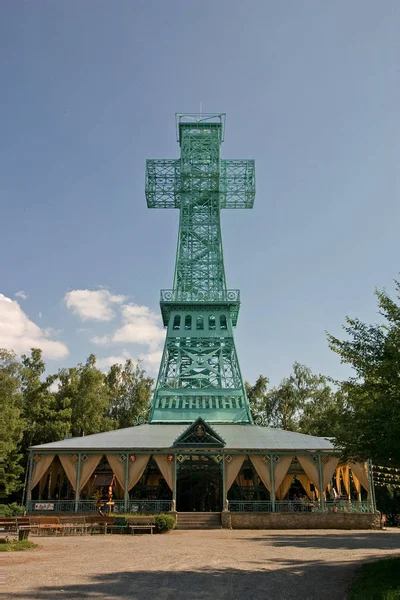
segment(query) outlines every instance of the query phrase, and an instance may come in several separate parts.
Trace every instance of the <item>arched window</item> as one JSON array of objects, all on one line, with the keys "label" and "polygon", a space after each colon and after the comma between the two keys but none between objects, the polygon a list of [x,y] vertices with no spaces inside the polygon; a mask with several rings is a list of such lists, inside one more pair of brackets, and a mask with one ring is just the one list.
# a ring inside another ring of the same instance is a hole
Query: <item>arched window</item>
[{"label": "arched window", "polygon": [[190,330],[192,326],[192,319],[191,315],[186,315],[185,320],[185,330]]},{"label": "arched window", "polygon": [[174,318],[173,327],[174,330],[179,330],[180,328],[180,323],[181,319],[180,315],[176,315]]},{"label": "arched window", "polygon": [[202,315],[198,315],[196,319],[196,329],[199,330],[204,330],[204,320]]},{"label": "arched window", "polygon": [[222,330],[226,330],[227,328],[227,322],[226,315],[220,315],[220,329]]},{"label": "arched window", "polygon": [[216,328],[216,321],[215,316],[211,315],[209,317],[209,330],[215,330]]}]

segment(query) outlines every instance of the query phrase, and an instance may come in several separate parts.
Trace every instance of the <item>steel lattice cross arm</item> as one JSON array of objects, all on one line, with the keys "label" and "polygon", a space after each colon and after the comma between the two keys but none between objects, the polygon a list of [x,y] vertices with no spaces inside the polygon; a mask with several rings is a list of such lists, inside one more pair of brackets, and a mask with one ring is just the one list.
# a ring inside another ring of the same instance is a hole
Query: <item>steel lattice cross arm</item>
[{"label": "steel lattice cross arm", "polygon": [[146,197],[149,208],[179,208],[180,217],[176,263],[173,290],[162,290],[160,302],[164,325],[168,327],[165,345],[150,416],[150,422],[177,421],[190,421],[201,415],[207,420],[217,422],[252,422],[235,347],[232,329],[236,326],[240,303],[239,290],[227,290],[223,257],[220,217],[221,208],[251,208],[254,202],[255,192],[254,160],[221,160],[220,153],[224,132],[225,115],[178,115],[177,126],[181,155],[179,159],[148,160],[146,166]]},{"label": "steel lattice cross arm", "polygon": [[[207,188],[211,191],[218,191],[220,208],[253,208],[255,193],[255,169],[254,160],[240,159],[233,159],[229,160],[221,160],[219,178],[213,180],[209,177],[203,177],[203,190]],[[148,159],[146,163],[146,192],[147,204],[149,208],[180,208],[181,195],[186,191],[181,176],[181,159]]]}]

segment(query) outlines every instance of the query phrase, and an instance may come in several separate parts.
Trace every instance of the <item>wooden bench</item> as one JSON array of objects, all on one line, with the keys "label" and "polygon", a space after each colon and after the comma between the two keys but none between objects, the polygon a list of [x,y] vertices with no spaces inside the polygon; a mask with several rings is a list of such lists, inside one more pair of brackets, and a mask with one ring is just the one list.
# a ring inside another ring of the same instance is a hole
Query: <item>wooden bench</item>
[{"label": "wooden bench", "polygon": [[111,523],[108,527],[111,533],[125,533],[128,527],[128,523],[126,518],[124,517],[114,517],[113,520],[112,525]]},{"label": "wooden bench", "polygon": [[54,533],[56,535],[63,532],[63,527],[60,521],[60,517],[52,517],[30,517],[32,531],[35,531],[39,537],[43,533]]},{"label": "wooden bench", "polygon": [[7,537],[10,535],[17,535],[17,519],[14,517],[4,517],[0,519],[0,532],[2,539],[3,537]]},{"label": "wooden bench", "polygon": [[82,536],[86,532],[89,527],[89,525],[86,520],[84,516],[76,516],[73,515],[69,516],[63,516],[59,517],[62,527],[62,531],[63,535],[79,532]]},{"label": "wooden bench", "polygon": [[150,533],[153,534],[153,530],[155,527],[155,522],[154,517],[146,517],[142,518],[138,517],[128,517],[128,526],[132,534],[134,534],[135,530],[150,530]]},{"label": "wooden bench", "polygon": [[101,533],[107,534],[107,530],[111,530],[114,520],[113,518],[107,516],[97,515],[90,515],[85,519],[91,534],[98,532]]}]

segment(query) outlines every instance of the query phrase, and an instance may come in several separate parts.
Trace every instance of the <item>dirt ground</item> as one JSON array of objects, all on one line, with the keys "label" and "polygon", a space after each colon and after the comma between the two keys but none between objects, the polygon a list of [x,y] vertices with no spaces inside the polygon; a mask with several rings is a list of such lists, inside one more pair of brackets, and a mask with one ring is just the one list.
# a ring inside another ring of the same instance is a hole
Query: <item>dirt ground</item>
[{"label": "dirt ground", "polygon": [[125,535],[31,538],[39,544],[39,548],[29,551],[3,554],[6,571],[5,599],[10,600],[73,600],[89,599],[120,600],[228,600],[304,599],[308,600],[328,598],[344,599],[347,586],[354,576],[361,561],[400,553],[400,530],[376,531],[250,531],[210,530],[206,531],[175,531],[165,535]]}]

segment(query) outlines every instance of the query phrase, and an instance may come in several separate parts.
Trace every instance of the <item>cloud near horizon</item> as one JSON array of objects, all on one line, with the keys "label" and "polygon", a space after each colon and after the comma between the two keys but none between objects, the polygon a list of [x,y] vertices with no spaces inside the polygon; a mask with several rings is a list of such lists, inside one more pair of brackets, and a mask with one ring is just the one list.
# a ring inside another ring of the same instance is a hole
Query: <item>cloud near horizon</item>
[{"label": "cloud near horizon", "polygon": [[89,320],[106,321],[112,320],[116,315],[114,306],[122,303],[127,297],[113,294],[106,289],[92,290],[84,289],[82,290],[73,290],[66,293],[64,299],[67,309],[71,310],[76,315],[83,321]]},{"label": "cloud near horizon", "polygon": [[42,348],[43,356],[49,359],[57,359],[62,358],[68,355],[69,351],[66,345],[60,341],[49,339],[59,332],[50,328],[46,329],[42,329],[32,321],[29,318],[21,308],[18,302],[0,293],[0,347],[10,349],[17,353],[29,352],[32,347]]}]

